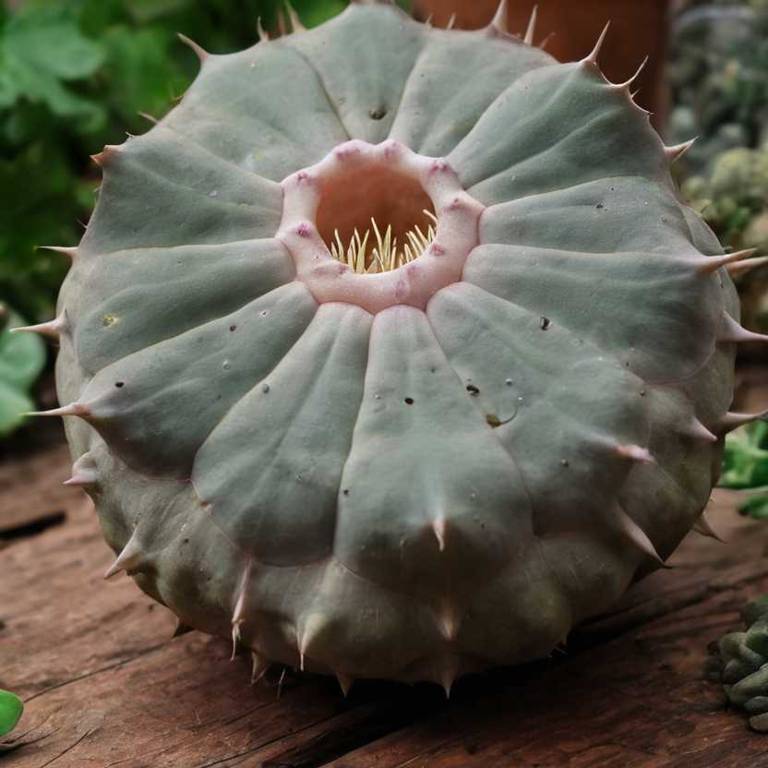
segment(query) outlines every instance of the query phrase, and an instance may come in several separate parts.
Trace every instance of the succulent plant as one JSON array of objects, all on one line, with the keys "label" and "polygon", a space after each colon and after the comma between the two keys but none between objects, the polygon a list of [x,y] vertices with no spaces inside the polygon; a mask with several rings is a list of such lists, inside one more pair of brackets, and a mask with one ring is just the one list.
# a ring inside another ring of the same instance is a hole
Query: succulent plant
[{"label": "succulent plant", "polygon": [[105,175],[96,209],[61,291],[57,319],[43,329],[60,334],[57,376],[61,408],[75,460],[72,479],[94,498],[106,540],[119,555],[107,575],[124,570],[187,625],[252,649],[255,677],[274,662],[337,676],[344,690],[358,676],[450,684],[460,674],[548,655],[581,620],[608,609],[636,577],[663,562],[693,525],[708,530],[702,512],[719,468],[724,433],[755,416],[730,412],[736,343],[756,337],[738,324],[739,307],[727,266],[741,270],[744,254],[724,254],[708,227],[678,199],[668,166],[686,147],[665,147],[631,97],[631,83],[611,84],[598,69],[598,46],[581,61],[561,65],[533,45],[534,24],[520,38],[504,31],[504,3],[489,28],[478,31],[433,30],[390,5],[354,4],[329,23],[223,57],[199,51],[201,72],[179,105],[151,130],[95,157]]},{"label": "succulent plant", "polygon": [[746,630],[726,634],[715,645],[713,650],[717,655],[718,674],[729,702],[747,712],[750,717],[749,723],[753,729],[762,732],[768,732],[768,596],[764,596],[747,604],[741,614]]},{"label": "succulent plant", "polygon": [[29,395],[29,390],[40,374],[45,364],[46,358],[45,345],[37,338],[14,335],[14,330],[24,322],[17,314],[4,305],[0,304],[0,437],[8,435],[24,422],[24,414],[35,406]]},{"label": "succulent plant", "polygon": [[768,145],[760,149],[753,150],[741,148],[725,152],[716,158],[710,177],[693,176],[683,184],[683,194],[724,241],[739,247],[750,247],[768,252],[768,235],[764,233],[765,224],[757,223],[760,217],[768,215]]}]

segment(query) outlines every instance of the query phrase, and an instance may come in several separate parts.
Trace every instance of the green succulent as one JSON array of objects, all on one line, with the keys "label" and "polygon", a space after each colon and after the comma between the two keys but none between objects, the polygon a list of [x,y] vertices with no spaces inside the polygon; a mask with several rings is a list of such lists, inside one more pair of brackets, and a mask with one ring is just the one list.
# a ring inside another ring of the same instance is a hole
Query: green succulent
[{"label": "green succulent", "polygon": [[416,22],[391,4],[357,3],[327,23],[226,55],[213,55],[194,45],[202,70],[179,104],[154,127],[96,155],[104,176],[98,203],[60,294],[57,319],[40,328],[58,335],[57,388],[72,453],[72,479],[93,496],[107,541],[118,555],[107,575],[125,571],[184,623],[251,649],[256,677],[273,662],[337,676],[344,690],[357,677],[436,681],[448,691],[457,675],[548,655],[577,623],[610,608],[637,576],[659,565],[703,518],[726,433],[756,416],[731,412],[736,344],[760,338],[739,326],[739,303],[727,268],[739,269],[744,254],[725,255],[711,231],[679,198],[669,167],[688,146],[666,147],[632,97],[632,82],[610,84],[597,65],[601,43],[579,62],[561,64],[534,45],[535,16],[524,36],[506,32],[503,5],[488,28],[475,31],[439,30]]},{"label": "green succulent", "polygon": [[674,108],[671,115],[669,130],[674,140],[694,134],[700,138],[686,159],[685,166],[689,173],[707,174],[718,156],[731,148],[755,148],[768,139],[768,7],[763,0],[746,3],[741,0],[691,3],[694,7],[678,15],[674,21],[669,70]]},{"label": "green succulent", "polygon": [[752,150],[744,148],[733,149],[717,156],[710,177],[696,176],[689,179],[683,185],[683,194],[725,242],[736,248],[761,248],[768,255],[768,235],[764,221],[768,213],[768,145],[760,149]]},{"label": "green succulent", "polygon": [[720,677],[727,697],[731,704],[744,710],[749,716],[749,724],[755,731],[768,732],[768,596],[763,596],[747,605],[742,612],[742,616],[746,630],[727,634],[717,643],[716,649],[719,659]]},{"label": "green succulent", "polygon": [[[735,431],[729,435],[726,441],[723,464],[723,471],[720,481],[721,486],[736,489],[753,489],[768,488],[768,424],[764,420]],[[759,519],[768,518],[768,493],[758,491],[740,505],[740,512]]]}]

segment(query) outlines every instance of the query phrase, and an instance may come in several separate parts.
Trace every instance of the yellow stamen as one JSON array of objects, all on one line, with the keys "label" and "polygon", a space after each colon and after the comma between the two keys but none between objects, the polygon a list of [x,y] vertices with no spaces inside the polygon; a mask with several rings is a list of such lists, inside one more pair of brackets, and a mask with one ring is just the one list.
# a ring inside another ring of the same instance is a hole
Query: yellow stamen
[{"label": "yellow stamen", "polygon": [[[430,221],[425,233],[417,224],[403,238],[407,241],[399,248],[397,238],[392,236],[391,224],[382,234],[375,220],[371,218],[371,227],[366,230],[363,237],[356,228],[346,248],[337,229],[334,232],[334,239],[330,249],[333,257],[349,266],[357,274],[386,272],[393,270],[416,259],[430,244],[435,238],[438,218],[431,212],[424,209],[424,213]],[[368,255],[368,244],[372,230],[373,238],[370,259]]]}]

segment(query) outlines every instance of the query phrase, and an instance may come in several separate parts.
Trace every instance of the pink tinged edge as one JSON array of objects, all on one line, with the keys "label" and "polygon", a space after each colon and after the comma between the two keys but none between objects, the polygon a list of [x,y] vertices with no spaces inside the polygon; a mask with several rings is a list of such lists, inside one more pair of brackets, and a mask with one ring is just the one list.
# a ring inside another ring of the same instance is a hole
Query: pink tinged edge
[{"label": "pink tinged edge", "polygon": [[[352,140],[338,146],[317,164],[289,176],[282,183],[284,198],[283,218],[276,236],[286,247],[293,258],[298,279],[304,283],[319,303],[340,302],[354,304],[373,314],[399,304],[425,309],[429,300],[438,290],[460,280],[467,257],[478,244],[479,219],[486,208],[464,191],[455,172],[446,160],[419,155],[398,142],[390,140],[374,145],[358,140]],[[321,183],[351,165],[389,168],[418,181],[433,203],[438,219],[436,236],[431,246],[415,260],[392,271],[372,274],[359,274],[334,258],[318,232],[315,221],[321,198]]]}]

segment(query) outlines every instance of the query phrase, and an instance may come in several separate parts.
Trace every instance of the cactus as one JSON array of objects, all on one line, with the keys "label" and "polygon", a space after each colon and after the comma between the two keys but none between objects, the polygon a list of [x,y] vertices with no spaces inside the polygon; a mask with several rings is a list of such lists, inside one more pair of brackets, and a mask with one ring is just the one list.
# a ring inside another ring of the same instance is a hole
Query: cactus
[{"label": "cactus", "polygon": [[730,703],[746,711],[749,716],[750,727],[759,732],[768,732],[768,596],[764,596],[747,604],[741,613],[746,630],[726,634],[711,648],[716,655],[714,674],[722,682],[725,693]]},{"label": "cactus", "polygon": [[610,84],[599,71],[598,46],[581,61],[561,65],[534,45],[534,23],[520,38],[504,30],[505,4],[486,30],[441,30],[417,23],[391,4],[355,4],[325,25],[221,57],[197,48],[202,70],[180,104],[150,131],[96,155],[104,176],[98,204],[61,291],[55,328],[60,337],[57,378],[61,407],[75,461],[71,480],[93,496],[106,540],[118,555],[107,576],[123,571],[179,617],[180,625],[227,637],[252,653],[255,679],[273,662],[337,676],[344,691],[359,677],[436,682],[447,690],[461,674],[548,655],[582,619],[607,610],[635,578],[662,563],[692,526],[709,531],[702,512],[718,470],[724,434],[755,416],[730,412],[736,344],[758,337],[739,326],[736,294],[726,268],[742,269],[745,253],[725,254],[702,221],[679,201],[668,167],[687,147],[665,147],[632,97],[632,82]]}]

